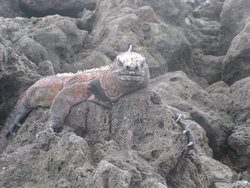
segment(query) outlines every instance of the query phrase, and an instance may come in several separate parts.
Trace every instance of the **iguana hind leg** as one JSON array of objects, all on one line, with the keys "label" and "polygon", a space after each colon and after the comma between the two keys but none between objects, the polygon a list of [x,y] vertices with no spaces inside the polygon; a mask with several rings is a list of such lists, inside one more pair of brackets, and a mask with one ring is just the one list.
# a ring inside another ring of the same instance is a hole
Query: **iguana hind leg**
[{"label": "iguana hind leg", "polygon": [[54,93],[55,88],[51,89],[50,87],[40,86],[42,87],[36,86],[31,86],[25,93],[23,97],[18,101],[13,111],[8,119],[6,123],[6,127],[5,134],[8,139],[11,134],[14,134],[15,130],[16,130],[18,125],[20,125],[20,121],[27,116],[27,115],[31,110],[40,106],[46,107],[50,106],[51,103],[55,95],[59,91],[55,92]]},{"label": "iguana hind leg", "polygon": [[15,109],[11,114],[8,120],[7,125],[6,133],[6,137],[9,138],[10,135],[14,133],[22,118],[23,119],[30,111],[31,110],[27,108],[24,104],[25,103],[21,103],[17,105]]}]

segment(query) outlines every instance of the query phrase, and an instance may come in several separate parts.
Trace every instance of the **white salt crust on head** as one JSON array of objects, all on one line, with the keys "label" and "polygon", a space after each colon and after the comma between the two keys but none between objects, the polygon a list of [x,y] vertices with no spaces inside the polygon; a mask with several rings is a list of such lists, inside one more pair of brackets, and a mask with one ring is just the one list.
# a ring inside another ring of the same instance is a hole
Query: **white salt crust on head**
[{"label": "white salt crust on head", "polygon": [[126,52],[119,54],[117,57],[117,59],[123,63],[124,63],[125,67],[126,65],[135,66],[139,65],[143,62],[145,62],[145,57],[138,53],[132,52]]},{"label": "white salt crust on head", "polygon": [[118,59],[124,62],[129,61],[133,61],[131,60],[137,61],[141,61],[145,60],[145,57],[138,53],[134,52],[124,52],[117,55],[117,57]]}]

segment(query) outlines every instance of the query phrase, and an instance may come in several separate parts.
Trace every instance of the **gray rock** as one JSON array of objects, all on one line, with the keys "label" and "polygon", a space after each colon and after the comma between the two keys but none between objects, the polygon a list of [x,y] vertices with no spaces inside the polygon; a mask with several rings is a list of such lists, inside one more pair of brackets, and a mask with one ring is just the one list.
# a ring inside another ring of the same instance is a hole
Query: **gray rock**
[{"label": "gray rock", "polygon": [[[78,104],[77,106],[73,107],[65,123],[65,130],[60,133],[52,133],[48,130],[44,131],[48,117],[48,110],[41,109],[33,110],[24,123],[17,132],[17,136],[13,137],[6,149],[0,156],[1,187],[20,187],[40,185],[52,186],[56,185],[61,186],[66,185],[70,183],[73,187],[81,187],[85,185],[88,187],[98,187],[102,186],[111,187],[145,187],[145,179],[149,178],[152,185],[159,188],[166,187],[165,176],[174,168],[183,152],[185,153],[187,141],[180,128],[174,121],[164,106],[154,101],[158,101],[158,97],[154,92],[144,89],[122,98],[109,110],[90,102]],[[66,131],[70,129],[83,137],[76,136],[74,133]],[[13,178],[9,174],[13,174],[17,178]],[[40,131],[38,137],[35,135]]]},{"label": "gray rock", "polygon": [[24,16],[24,14],[21,10],[19,6],[19,0],[1,0],[0,3],[0,16],[3,17],[10,17],[12,18],[18,16]]},{"label": "gray rock", "polygon": [[95,13],[92,11],[85,9],[80,13],[79,18],[78,18],[76,23],[78,28],[82,30],[88,30],[86,31],[91,32],[93,25],[94,19],[95,21]]},{"label": "gray rock", "polygon": [[220,19],[220,15],[222,8],[223,3],[221,1],[217,0],[212,0],[204,2],[194,9],[193,13],[195,17],[201,18],[209,20],[218,20]]},{"label": "gray rock", "polygon": [[29,16],[43,16],[51,14],[59,14],[69,16],[77,16],[77,14],[85,8],[94,9],[96,2],[96,0],[78,0],[62,1],[58,0],[50,1],[46,1],[26,0],[19,0],[20,6],[25,13]]},{"label": "gray rock", "polygon": [[99,162],[96,170],[91,179],[92,181],[89,183],[94,187],[92,188],[106,187],[129,188],[130,186],[131,180],[131,176],[129,172],[124,170],[119,169],[119,168],[112,164],[107,161],[103,160]]},{"label": "gray rock", "polygon": [[[182,188],[188,187],[197,188],[204,188],[209,187],[211,183],[210,183],[203,170],[202,163],[199,157],[198,157],[194,155],[190,158],[186,158],[185,156],[182,156],[182,158],[171,172],[167,178],[167,179],[170,183],[171,187]],[[184,184],[181,182],[185,182]]]},{"label": "gray rock", "polygon": [[[230,168],[215,160],[210,157],[204,156],[199,157],[194,155],[190,158],[182,158],[176,166],[170,175],[167,179],[168,179],[173,187],[183,188],[187,187],[198,188],[214,187],[219,188],[231,188],[233,181],[237,180],[235,172],[230,169]],[[180,183],[185,181],[185,184]]]},{"label": "gray rock", "polygon": [[195,70],[198,76],[199,76],[206,79],[208,83],[208,84],[212,84],[215,82],[219,81],[221,78],[221,69],[224,56],[220,56],[204,55],[201,50],[197,49],[194,49],[193,52],[193,56],[195,68]]},{"label": "gray rock", "polygon": [[249,120],[250,118],[250,114],[249,110],[250,104],[249,91],[248,93],[250,86],[250,77],[246,77],[246,78],[240,80],[234,83],[230,88],[229,92],[229,96],[232,98],[233,102],[231,106],[230,111],[232,115],[233,118],[237,124],[242,124]]},{"label": "gray rock", "polygon": [[232,39],[244,28],[245,24],[245,19],[247,19],[250,15],[249,9],[250,7],[250,1],[246,0],[235,1],[231,0],[225,0],[222,10],[220,18],[224,35],[223,44],[224,42],[224,51],[226,52],[228,48],[230,45]]},{"label": "gray rock", "polygon": [[24,36],[18,41],[16,45],[16,49],[20,52],[26,55],[26,57],[37,65],[41,62],[47,60],[48,58],[48,53],[46,49],[40,44],[31,38]]},{"label": "gray rock", "polygon": [[[27,18],[19,17],[15,17],[17,18],[1,18],[0,21],[0,33],[2,37],[10,41],[14,44],[22,37],[30,32],[30,27],[32,27],[34,23],[30,22],[32,24],[28,25],[28,23],[29,23]],[[33,19],[36,20],[38,19]]]},{"label": "gray rock", "polygon": [[220,110],[220,108],[212,96],[211,96],[204,90],[188,78],[187,75],[180,71],[174,72],[163,75],[151,80],[151,88],[158,92],[161,97],[163,102],[178,109],[183,112],[186,118],[194,121],[200,125],[206,132],[207,136],[209,140],[209,145],[213,150],[214,156],[219,158],[224,155],[222,151],[226,147],[225,143],[228,133],[233,129],[234,125],[232,121],[230,116],[226,113]]},{"label": "gray rock", "polygon": [[[187,141],[181,130],[180,126],[176,124],[167,111],[166,106],[160,104],[159,97],[154,93],[148,89],[144,89],[123,97],[113,106],[112,110],[107,110],[100,106],[89,102],[79,104],[73,107],[65,123],[65,129],[60,133],[53,133],[48,130],[45,130],[48,117],[48,110],[40,108],[36,110],[33,110],[17,133],[0,157],[1,186],[6,188],[13,187],[61,187],[98,187],[137,187],[144,188],[151,187],[158,188],[177,187],[181,188],[188,187],[207,188],[215,185],[219,188],[219,185],[231,185],[235,173],[225,166],[209,157],[199,157],[193,153],[186,155],[186,146]],[[39,137],[35,136],[39,131]],[[75,133],[81,136],[76,136]]]},{"label": "gray rock", "polygon": [[229,157],[229,161],[226,163],[234,169],[242,172],[248,170],[244,173],[249,173],[249,148],[248,150],[249,142],[249,137],[250,133],[249,126],[249,120],[250,116],[249,111],[248,93],[249,87],[249,77],[236,82],[230,87],[222,81],[214,84],[207,88],[207,91],[209,91],[216,101],[221,110],[219,111],[227,113],[231,115],[231,121],[235,124],[233,128],[229,133],[227,140],[228,147],[226,156]]},{"label": "gray rock", "polygon": [[[65,121],[70,127],[74,127],[75,133],[84,135],[86,140],[90,140],[94,144],[101,140],[109,140],[112,138],[120,146],[129,150],[132,149],[137,151],[140,157],[147,161],[151,161],[153,166],[159,170],[156,171],[162,175],[168,173],[173,166],[172,165],[176,162],[164,160],[170,157],[168,155],[173,151],[172,147],[174,147],[180,140],[175,140],[177,137],[174,136],[177,133],[171,134],[176,138],[174,140],[170,138],[166,138],[162,134],[168,125],[165,121],[165,116],[168,116],[167,109],[159,105],[153,105],[152,102],[154,103],[158,97],[152,91],[144,90],[140,90],[134,94],[121,98],[118,103],[112,109],[112,116],[108,112],[102,113],[103,109],[95,105],[93,110],[88,111],[88,116],[89,118],[86,122],[86,116],[78,116],[73,114],[85,114],[86,107],[76,108],[72,109],[72,114],[73,116],[69,115],[69,119]],[[108,158],[116,158],[116,155],[111,155],[107,150]],[[76,120],[80,126],[81,124],[82,132],[76,125]],[[180,126],[175,125],[173,129],[180,130]],[[98,126],[98,122],[104,122],[102,127]],[[96,114],[100,114],[100,119],[96,118]],[[175,153],[175,159],[181,153]],[[149,168],[148,164],[143,164],[145,168]],[[183,135],[185,141],[185,137],[183,134],[180,139],[183,140]],[[71,121],[74,117],[75,121]],[[162,136],[159,136],[160,133]],[[112,119],[108,118],[112,117]]]},{"label": "gray rock", "polygon": [[[97,17],[99,18],[93,28],[93,44],[98,43],[98,50],[112,59],[116,56],[118,52],[127,50],[129,45],[132,44],[134,50],[141,53],[147,57],[150,66],[152,78],[168,71],[183,69],[191,75],[192,71],[191,46],[180,29],[172,25],[162,22],[157,16],[154,10],[147,5],[142,7],[136,8],[136,4],[128,0],[124,1],[120,3],[108,0],[100,2]],[[111,11],[114,14],[106,14]]]},{"label": "gray rock", "polygon": [[32,84],[40,78],[36,71],[36,65],[30,61],[24,56],[20,56],[17,52],[14,47],[11,43],[0,36],[0,73],[1,71],[0,78],[0,102],[1,100],[0,109],[0,113],[1,115],[0,120],[0,124],[3,125],[4,120],[5,120],[18,99],[19,96]]},{"label": "gray rock", "polygon": [[224,55],[224,52],[221,52],[221,46],[222,34],[221,25],[218,21],[210,20],[205,20],[201,18],[196,18],[191,15],[188,15],[185,19],[185,25],[183,25],[185,32],[186,36],[191,44],[192,44],[193,49],[197,48],[202,50],[204,54],[209,55],[219,56]]},{"label": "gray rock", "polygon": [[[121,2],[107,0],[98,2],[97,7],[95,11],[85,9],[79,13],[79,18],[76,19],[55,15],[42,18],[35,18],[27,19],[23,18],[7,19],[0,20],[0,31],[4,37],[12,41],[17,47],[20,52],[25,54],[29,59],[37,64],[42,61],[49,60],[53,63],[55,73],[59,72],[70,71],[75,72],[76,69],[85,69],[91,67],[83,63],[82,59],[100,53],[108,57],[112,60],[119,52],[127,50],[129,45],[132,44],[135,51],[142,53],[146,56],[150,65],[150,69],[152,77],[158,76],[168,71],[183,70],[190,76],[196,80],[204,80],[204,78],[197,77],[196,68],[193,63],[192,56],[191,45],[185,36],[185,33],[181,27],[187,28],[185,20],[187,14],[191,14],[190,9],[185,3],[178,1],[161,1],[157,3],[153,3],[149,1],[140,1],[136,2],[128,0]],[[201,19],[193,24],[196,28],[188,38],[193,46],[203,49],[206,53],[218,51],[217,46],[218,36],[220,32],[220,25],[216,22],[201,21]],[[168,21],[174,15],[178,15],[178,20]],[[55,1],[47,5],[49,7],[59,2]],[[37,6],[40,2],[35,2],[33,6]],[[165,18],[160,20],[159,15]],[[165,14],[166,10],[171,14]]]},{"label": "gray rock", "polygon": [[99,52],[95,52],[95,51],[89,55],[88,53],[84,53],[78,54],[78,56],[73,64],[64,64],[62,69],[66,71],[67,72],[76,72],[80,70],[83,70],[95,68],[111,64],[112,63],[110,59],[105,55]]},{"label": "gray rock", "polygon": [[204,156],[202,156],[201,159],[203,167],[202,167],[208,179],[213,183],[216,188],[221,188],[230,187],[235,180],[237,180],[237,177],[235,172],[231,170],[228,166],[224,165],[221,163],[211,158]]},{"label": "gray rock", "polygon": [[[238,170],[243,169],[247,169],[248,173],[250,172],[250,165],[249,167],[250,161],[250,147],[249,149],[250,141],[250,122],[244,124],[239,126],[233,130],[232,134],[228,137],[227,141],[230,148],[232,149],[229,155],[235,169]],[[246,179],[249,180],[250,182],[250,179]]]},{"label": "gray rock", "polygon": [[212,95],[220,111],[221,112],[223,112],[228,113],[230,110],[232,106],[233,102],[233,100],[229,94],[230,90],[230,88],[225,82],[221,81],[220,81],[213,84],[206,88],[206,91]]},{"label": "gray rock", "polygon": [[240,180],[242,181],[238,181],[234,183],[233,182],[232,188],[246,188],[250,187],[250,182],[245,180]]},{"label": "gray rock", "polygon": [[229,84],[233,84],[234,82],[243,78],[250,75],[250,69],[249,62],[250,58],[248,53],[250,49],[248,42],[250,39],[250,18],[246,20],[246,23],[244,29],[236,36],[234,38],[231,42],[231,44],[228,50],[224,60],[223,62],[222,75],[222,80]]},{"label": "gray rock", "polygon": [[250,170],[249,169],[245,170],[243,173],[242,171],[241,178],[243,180],[248,180],[250,183]]},{"label": "gray rock", "polygon": [[136,2],[141,6],[149,6],[153,8],[157,15],[161,17],[166,23],[169,23],[177,25],[181,25],[184,23],[184,19],[190,10],[186,3],[182,2],[184,1],[168,0],[160,0],[156,2],[148,0],[140,0]]},{"label": "gray rock", "polygon": [[[0,158],[1,164],[1,187],[49,187],[57,185],[58,187],[62,187],[70,181],[72,187],[79,187],[80,183],[83,187],[86,182],[86,175],[90,175],[91,171],[93,171],[93,167],[89,160],[90,154],[90,149],[86,141],[72,133],[66,133],[59,137],[54,135],[49,132],[44,132],[40,137],[31,143],[20,148],[14,152],[6,153],[1,154]],[[15,165],[12,164],[14,157],[16,161]],[[66,182],[61,180],[66,178]],[[14,177],[11,181],[10,176]],[[22,142],[28,142],[27,139]],[[38,124],[41,123],[38,119]],[[58,174],[57,179],[55,174]],[[33,183],[35,179],[36,183]]]},{"label": "gray rock", "polygon": [[152,178],[147,178],[149,179],[144,180],[141,184],[140,188],[168,188],[168,186],[158,182],[156,179]]},{"label": "gray rock", "polygon": [[54,72],[53,65],[51,61],[42,61],[44,62],[40,62],[38,65],[37,71],[39,75],[46,76],[52,75],[56,74]]},{"label": "gray rock", "polygon": [[77,27],[75,19],[63,17],[58,15],[49,16],[42,18],[33,18],[29,19],[25,18],[5,19],[1,19],[0,32],[4,38],[11,40],[15,44],[17,51],[24,54],[33,62],[38,65],[41,61],[50,60],[53,64],[54,69],[56,73],[67,71],[61,68],[66,64],[73,64],[75,60],[74,59],[76,54],[82,51],[83,46],[86,41],[88,34],[88,32],[84,30],[81,30]]}]

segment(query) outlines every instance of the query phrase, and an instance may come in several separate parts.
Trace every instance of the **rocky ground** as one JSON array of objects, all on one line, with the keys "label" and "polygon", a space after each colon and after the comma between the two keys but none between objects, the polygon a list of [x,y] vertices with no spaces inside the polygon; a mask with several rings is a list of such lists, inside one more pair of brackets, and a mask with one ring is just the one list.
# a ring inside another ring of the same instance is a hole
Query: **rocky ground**
[{"label": "rocky ground", "polygon": [[[110,64],[118,53],[127,50],[129,45],[133,44],[133,50],[144,55],[147,59],[152,79],[149,88],[137,91],[121,98],[110,110],[89,102],[79,104],[73,107],[65,122],[65,128],[62,132],[55,134],[45,130],[48,117],[48,109],[40,108],[33,110],[23,122],[23,125],[8,142],[2,136],[0,145],[9,144],[0,155],[0,188],[27,188],[31,187],[42,188],[52,187],[63,188],[87,187],[92,188],[244,188],[250,188],[250,44],[250,1],[214,0],[207,1],[203,0],[86,0],[51,1],[21,0],[0,0],[0,129],[4,128],[4,122],[14,106],[19,96],[31,85],[41,77],[62,72],[71,72]],[[188,142],[179,125],[175,123],[168,110],[173,107],[184,115],[185,121],[195,137],[198,153],[190,152],[186,146]],[[37,138],[36,133],[42,131]]]}]

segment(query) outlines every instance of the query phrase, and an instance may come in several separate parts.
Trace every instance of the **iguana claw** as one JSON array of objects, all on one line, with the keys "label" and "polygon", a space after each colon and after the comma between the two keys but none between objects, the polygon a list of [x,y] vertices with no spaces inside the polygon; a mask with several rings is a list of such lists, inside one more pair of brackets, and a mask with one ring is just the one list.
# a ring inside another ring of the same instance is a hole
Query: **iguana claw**
[{"label": "iguana claw", "polygon": [[178,123],[183,116],[182,114],[179,114],[176,120],[174,120]]},{"label": "iguana claw", "polygon": [[193,141],[190,141],[187,146],[188,147],[192,146],[194,143]]},{"label": "iguana claw", "polygon": [[18,122],[17,127],[21,127],[22,125],[23,124],[19,123]]},{"label": "iguana claw", "polygon": [[48,127],[49,131],[53,133],[54,132],[53,128],[49,127],[49,129]]}]

